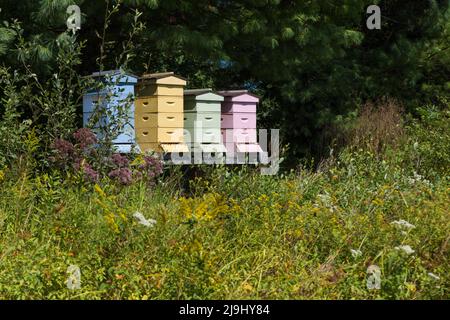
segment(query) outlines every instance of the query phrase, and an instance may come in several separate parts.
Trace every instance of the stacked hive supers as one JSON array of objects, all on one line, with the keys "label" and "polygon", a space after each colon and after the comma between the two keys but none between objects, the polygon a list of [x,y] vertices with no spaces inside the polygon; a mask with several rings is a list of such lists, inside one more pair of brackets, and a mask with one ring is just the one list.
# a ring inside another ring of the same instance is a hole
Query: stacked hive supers
[{"label": "stacked hive supers", "polygon": [[[96,72],[92,76],[105,84],[90,91],[83,97],[83,123],[87,126],[95,111],[100,111],[93,127],[99,137],[107,131],[110,124],[115,122],[119,116],[119,121],[124,125],[118,136],[112,142],[119,152],[128,153],[136,142],[142,151],[152,151],[166,153],[176,152],[213,153],[227,153],[227,160],[243,154],[259,154],[260,160],[266,157],[257,141],[256,118],[256,108],[260,98],[245,90],[221,91],[216,94],[210,89],[184,90],[186,80],[171,73],[160,73],[144,75],[141,78],[119,71]],[[99,130],[103,126],[107,130]],[[128,110],[125,115],[122,110]]]},{"label": "stacked hive supers", "polygon": [[225,148],[221,142],[221,104],[224,100],[223,97],[212,92],[212,89],[197,89],[195,90],[185,90],[184,95],[185,99],[184,104],[184,125],[185,141],[189,146],[191,152],[216,153],[221,153],[226,152]]},{"label": "stacked hive supers", "polygon": [[183,114],[183,91],[186,84],[186,80],[171,73],[159,73],[145,75],[140,78],[136,87],[135,115],[136,133],[136,139],[139,146],[142,151],[152,150],[158,152],[189,152],[188,148],[183,142],[183,123],[184,119]]},{"label": "stacked hive supers", "polygon": [[222,136],[223,142],[226,147],[228,153],[261,153],[263,152],[257,141],[256,118],[256,108],[259,101],[258,97],[250,93],[246,90],[238,90],[234,91],[223,91],[217,92],[224,97],[221,110],[222,112],[221,120]]},{"label": "stacked hive supers", "polygon": [[[131,148],[135,143],[134,116],[135,109],[134,98],[134,90],[138,77],[133,75],[124,73],[119,70],[92,73],[92,77],[98,81],[104,82],[98,89],[93,89],[83,96],[83,126],[87,126],[92,117],[95,117],[97,121],[93,125],[93,130],[99,138],[105,130],[100,129],[109,126],[114,119],[119,121],[123,126],[120,133],[112,142],[115,148],[120,152],[130,152]],[[122,116],[123,111],[128,111],[123,119]]]}]

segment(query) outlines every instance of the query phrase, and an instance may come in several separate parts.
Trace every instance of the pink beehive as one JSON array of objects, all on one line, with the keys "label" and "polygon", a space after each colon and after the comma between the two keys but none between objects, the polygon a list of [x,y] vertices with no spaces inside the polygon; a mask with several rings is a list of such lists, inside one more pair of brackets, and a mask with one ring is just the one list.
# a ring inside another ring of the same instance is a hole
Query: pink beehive
[{"label": "pink beehive", "polygon": [[234,91],[219,91],[218,94],[222,95],[224,98],[221,109],[221,127],[223,143],[226,147],[228,152],[257,153],[263,152],[257,141],[256,108],[260,98],[250,93],[246,90],[236,90]]}]

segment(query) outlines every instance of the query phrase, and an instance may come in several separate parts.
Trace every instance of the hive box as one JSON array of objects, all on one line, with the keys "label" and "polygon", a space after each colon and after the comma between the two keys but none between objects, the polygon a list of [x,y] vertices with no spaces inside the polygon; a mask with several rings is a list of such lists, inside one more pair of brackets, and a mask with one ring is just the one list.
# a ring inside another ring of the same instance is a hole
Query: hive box
[{"label": "hive box", "polygon": [[105,128],[115,119],[121,115],[120,122],[123,126],[123,128],[117,137],[112,141],[114,145],[119,152],[129,152],[135,143],[135,132],[134,115],[135,111],[134,96],[134,90],[138,77],[124,72],[120,70],[114,70],[110,71],[96,72],[90,76],[104,84],[97,89],[92,89],[83,96],[83,126],[91,125],[99,138],[103,136],[101,127]]},{"label": "hive box", "polygon": [[183,92],[186,84],[186,80],[171,73],[156,73],[143,75],[139,80],[136,86],[135,116],[136,136],[136,140],[139,146],[142,151],[152,150],[158,152],[188,152],[188,148],[184,143],[184,138],[183,125],[184,121],[183,112]]},{"label": "hive box", "polygon": [[226,147],[228,153],[238,153],[247,153],[252,154],[259,153],[263,153],[263,151],[257,142],[256,108],[259,101],[258,97],[250,93],[246,90],[237,90],[235,91],[221,91],[217,92],[224,97],[221,108],[221,128],[222,140]]},{"label": "hive box", "polygon": [[222,153],[227,151],[221,142],[221,104],[225,99],[220,95],[213,93],[212,89],[197,89],[193,90],[184,90],[184,126],[185,142],[189,145],[191,152],[198,153]]}]

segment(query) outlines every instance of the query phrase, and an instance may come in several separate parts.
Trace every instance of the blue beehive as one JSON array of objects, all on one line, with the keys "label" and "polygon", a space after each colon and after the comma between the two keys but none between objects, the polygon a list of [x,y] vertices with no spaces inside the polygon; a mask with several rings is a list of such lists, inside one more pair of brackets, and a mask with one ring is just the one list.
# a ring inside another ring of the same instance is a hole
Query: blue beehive
[{"label": "blue beehive", "polygon": [[[135,87],[138,77],[119,70],[110,71],[96,72],[92,74],[93,78],[103,83],[100,89],[91,90],[83,96],[83,126],[87,126],[91,117],[95,116],[97,120],[93,127],[94,132],[101,138],[101,130],[98,128],[106,126],[114,119],[118,117],[118,114],[122,114],[120,122],[124,126],[119,135],[112,141],[118,152],[129,152],[136,141],[135,136],[135,123],[134,119],[135,109],[134,101]],[[123,109],[127,111],[123,114]]]}]

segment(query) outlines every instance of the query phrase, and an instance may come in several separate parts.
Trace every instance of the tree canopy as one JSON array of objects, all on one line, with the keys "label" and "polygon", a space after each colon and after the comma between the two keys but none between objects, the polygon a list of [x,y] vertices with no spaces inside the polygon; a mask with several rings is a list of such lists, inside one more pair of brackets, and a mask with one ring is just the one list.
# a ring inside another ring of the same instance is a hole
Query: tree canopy
[{"label": "tree canopy", "polygon": [[[247,88],[263,96],[259,117],[266,128],[280,128],[284,142],[289,142],[295,155],[305,155],[313,150],[317,138],[326,126],[351,113],[364,101],[390,97],[396,98],[412,111],[417,107],[429,103],[448,106],[450,87],[450,56],[449,51],[450,39],[449,4],[448,0],[413,1],[387,0],[383,1],[349,0],[335,1],[313,0],[176,0],[133,0],[111,1],[56,0],[24,1],[0,0],[0,21],[5,21],[0,29],[0,63],[18,69],[25,53],[33,64],[33,70],[42,77],[50,77],[56,62],[57,41],[63,41],[66,34],[67,7],[74,3],[80,6],[82,13],[82,25],[76,41],[86,41],[78,72],[85,75],[97,70],[100,55],[105,69],[116,68],[118,55],[135,26],[141,22],[133,40],[133,49],[128,52],[130,60],[126,67],[134,73],[173,71],[188,78],[190,87]],[[382,16],[381,30],[369,30],[366,26],[366,8],[372,4],[380,5]],[[30,50],[24,53],[17,50],[17,36],[11,24],[15,19],[21,23],[24,38],[29,44]],[[108,10],[112,14],[103,39],[103,32]],[[99,47],[103,40],[106,50],[101,54]],[[141,15],[135,20],[138,11]]]}]

